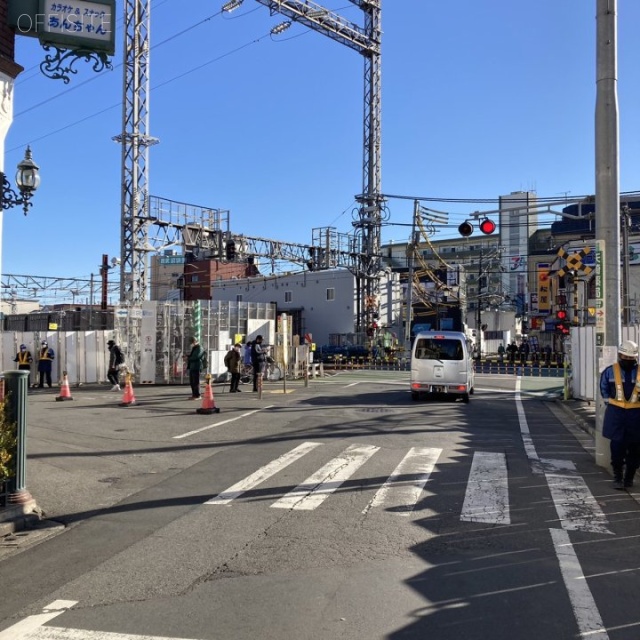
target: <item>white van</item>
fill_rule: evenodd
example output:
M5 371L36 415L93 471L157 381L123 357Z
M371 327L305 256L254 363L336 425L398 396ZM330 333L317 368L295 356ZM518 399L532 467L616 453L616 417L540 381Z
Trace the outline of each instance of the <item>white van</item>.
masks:
M430 331L417 333L412 349L410 387L413 401L436 394L444 394L461 397L464 402L469 402L469 396L474 392L474 372L470 344L464 333L449 331Z

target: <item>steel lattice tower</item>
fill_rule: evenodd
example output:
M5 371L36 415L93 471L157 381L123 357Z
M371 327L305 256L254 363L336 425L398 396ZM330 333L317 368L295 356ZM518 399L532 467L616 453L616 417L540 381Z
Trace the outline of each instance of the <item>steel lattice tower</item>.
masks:
M150 0L124 0L124 65L122 133L114 138L122 144L121 205L121 268L120 295L121 301L131 304L139 304L145 299L148 285L148 253L151 249L148 242L148 147L158 141L149 135L149 72L150 28Z
M359 240L359 263L355 270L358 281L357 331L361 331L370 324L375 307L379 287L381 258L380 245L383 205L381 190L381 0L349 0L363 11L364 26L360 27L312 0L256 0L268 8L272 14L280 13L360 53L364 58L364 131L363 186L362 193L357 197L360 207L353 225Z

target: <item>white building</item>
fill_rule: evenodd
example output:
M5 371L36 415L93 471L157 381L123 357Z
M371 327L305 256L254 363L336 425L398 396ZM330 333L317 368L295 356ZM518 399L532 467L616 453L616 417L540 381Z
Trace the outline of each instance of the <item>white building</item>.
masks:
M314 343L321 345L351 342L356 342L356 332L358 313L364 303L359 297L359 290L356 277L345 268L320 271L304 271L293 273L228 280L220 280L212 283L212 300L247 302L270 302L276 304L278 313L286 313L292 316L294 334L303 335L311 333ZM399 276L388 271L382 273L377 311L378 315L377 324L381 327L388 327L396 333L400 333L402 300Z
M499 230L503 264L502 289L516 304L516 312L521 313L525 312L525 306L528 290L527 285L528 269L529 239L538 228L537 196L535 192L527 191L516 191L499 198Z

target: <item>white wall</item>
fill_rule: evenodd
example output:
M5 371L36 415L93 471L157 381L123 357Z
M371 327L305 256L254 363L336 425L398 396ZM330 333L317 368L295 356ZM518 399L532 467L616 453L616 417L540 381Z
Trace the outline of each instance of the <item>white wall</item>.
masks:
M212 300L236 301L240 295L242 302L276 302L278 311L287 313L287 309L301 309L306 331L312 333L315 344L328 344L330 334L339 333L354 333L356 321L356 279L347 269L337 269L324 271L310 272L306 271L297 273L232 280L216 281L212 286ZM398 275L385 273L381 280L380 301L380 320L383 325L393 326L398 320L402 301ZM327 300L327 289L333 289L334 300Z

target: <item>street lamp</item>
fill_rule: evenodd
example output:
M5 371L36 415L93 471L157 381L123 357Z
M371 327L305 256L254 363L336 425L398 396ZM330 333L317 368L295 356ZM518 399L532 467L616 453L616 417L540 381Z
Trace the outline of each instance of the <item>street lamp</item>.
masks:
M15 192L5 174L0 170L0 176L2 179L2 209L4 210L19 205L23 207L24 215L27 215L29 207L33 206L30 201L33 194L40 184L39 168L32 159L31 148L27 146L24 159L17 165L16 183L20 194Z

